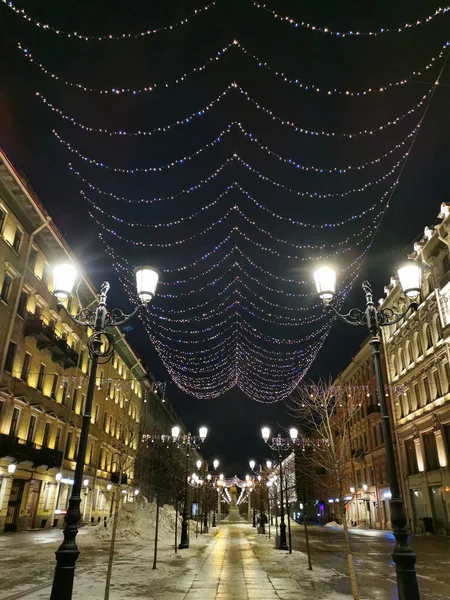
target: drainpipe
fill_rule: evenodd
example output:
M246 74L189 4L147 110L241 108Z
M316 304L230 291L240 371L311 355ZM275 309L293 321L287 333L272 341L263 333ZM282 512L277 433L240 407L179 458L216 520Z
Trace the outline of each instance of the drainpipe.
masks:
M9 324L4 343L0 365L0 381L3 375L7 352L11 338L21 294L23 288L25 277L29 263L33 241L36 235L42 230L48 226L51 220L50 216L45 218L47 219L36 229L30 234L23 270L20 278L17 292L13 307Z

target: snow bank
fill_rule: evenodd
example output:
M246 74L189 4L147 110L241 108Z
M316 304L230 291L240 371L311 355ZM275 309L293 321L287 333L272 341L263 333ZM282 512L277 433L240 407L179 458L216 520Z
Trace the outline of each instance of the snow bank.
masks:
M154 540L156 520L156 504L148 502L145 498L141 496L135 502L129 503L125 503L120 510L118 515L117 532L117 539L128 540ZM162 539L175 532L175 509L171 506L165 505L160 507L159 516L159 529L158 538ZM113 517L106 520L106 526L102 523L97 526L95 530L95 535L101 539L110 539L113 527ZM179 522L178 527L181 528L181 516L179 516Z
M325 524L325 527L342 528L343 528L343 525L338 524L336 521L332 521L330 522Z

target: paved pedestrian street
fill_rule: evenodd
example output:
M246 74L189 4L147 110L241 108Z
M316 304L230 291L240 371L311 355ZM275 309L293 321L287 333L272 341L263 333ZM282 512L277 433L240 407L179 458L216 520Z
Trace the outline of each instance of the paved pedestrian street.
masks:
M332 569L315 568L313 572L307 571L306 556L302 552L286 553L274 549L274 538L257 535L255 529L246 524L221 524L213 533L197 538L191 532L191 548L174 554L174 547L161 544L157 569L152 571L153 544L124 544L119 540L117 545L118 553L115 559L110 600L254 600L300 600L304 599L325 600L351 600L351 596L337 592L348 579ZM18 564L11 573L7 591L0 591L0 600L48 600L53 567L53 544L41 544L45 535L39 537L42 551L27 553L26 543L21 544L14 561L17 565L18 555L23 557L21 568ZM88 532L79 537L81 555L75 579L74 600L103 600L107 558L106 549ZM3 554L0 560L0 570L4 573L9 558ZM33 534L20 534L18 539L26 542L27 535L31 542ZM40 563L38 575L33 570ZM17 586L12 580L17 578Z

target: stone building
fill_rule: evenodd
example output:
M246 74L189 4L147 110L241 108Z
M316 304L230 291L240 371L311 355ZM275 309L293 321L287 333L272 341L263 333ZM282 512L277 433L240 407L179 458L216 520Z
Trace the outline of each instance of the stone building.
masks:
M386 460L381 424L381 419L372 358L372 351L367 338L344 371L340 373L333 385L339 385L364 388L365 393L361 408L350 421L350 442L348 468L347 470L346 509L348 523L355 523L381 529L390 528L390 509L389 505L390 489L387 481ZM382 368L387 383L385 360L382 352ZM386 385L385 393L389 401L389 389ZM332 503L333 499L329 497L328 502ZM336 506L335 514L339 512Z
M383 330L383 339L390 384L396 391L393 400L393 409L400 470L407 515L410 528L415 532L428 531L441 534L449 534L450 504L450 371L449 362L450 324L450 205L442 204L439 216L441 222L433 227L426 227L423 238L415 244L410 258L421 262L424 269L423 273L422 292L419 309L397 324ZM393 278L385 289L386 297L382 302L382 307L403 310L405 300L397 280Z
M0 532L61 526L66 509L73 479L86 394L90 361L86 331L72 322L63 312L58 312L56 299L52 293L52 265L64 261L76 262L66 243L41 204L0 150ZM99 365L86 456L81 509L83 522L98 522L110 513L115 493L131 500L139 485L138 475L133 471L144 423L168 433L178 419L167 399L156 390L153 378L119 330L114 329L115 351L110 362ZM74 315L81 306L88 306L96 300L96 290L88 278L82 276L74 295L67 300L67 308Z

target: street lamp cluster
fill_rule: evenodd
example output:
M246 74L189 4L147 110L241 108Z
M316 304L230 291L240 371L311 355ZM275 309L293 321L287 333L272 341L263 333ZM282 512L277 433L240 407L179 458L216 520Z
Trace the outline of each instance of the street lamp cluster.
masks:
M283 437L280 433L276 436L271 438L271 432L269 427L263 427L261 431L264 442L274 451L277 452L278 456L280 483L280 539L278 549L283 550L289 550L286 537L286 529L284 504L283 477L283 452L289 449L293 446L299 443L298 434L298 430L294 427L289 430L289 438ZM287 496L286 494L286 508L288 508Z
M58 301L58 311L64 310L68 318L88 332L92 331L87 343L91 362L88 386L73 484L64 526L64 540L56 552L56 565L50 600L70 600L72 596L76 561L79 555L76 539L78 531L78 524L81 518L80 508L85 456L87 447L98 363L107 363L111 358L114 351L114 336L108 329L123 325L136 315L141 309L145 309L155 294L159 276L158 271L149 265L136 267L135 272L137 294L141 302L131 314L125 314L119 309L109 310L106 305L107 296L110 286L106 281L101 284L97 308L82 308L75 316L61 303L71 295L79 274L72 263L56 265L53 270L53 292Z
M347 314L340 314L331 302L336 294L336 272L331 267L325 266L315 271L314 277L318 295L322 298L326 310L333 313L348 325L366 327L371 337L370 341L375 373L383 436L386 453L387 474L391 492L390 504L393 530L396 542L392 555L396 568L399 600L419 600L419 592L415 567L416 555L408 543L407 521L396 468L395 454L381 366L380 354L381 340L381 327L387 327L404 319L408 312L417 310L420 297L422 271L417 263L411 262L398 269L397 274L403 293L410 302L403 311L398 313L388 308L378 308L374 305L372 290L369 282L365 281L361 284L365 295L365 309L352 308Z

